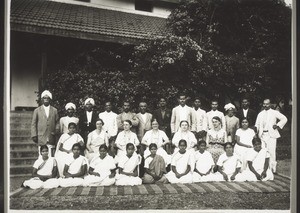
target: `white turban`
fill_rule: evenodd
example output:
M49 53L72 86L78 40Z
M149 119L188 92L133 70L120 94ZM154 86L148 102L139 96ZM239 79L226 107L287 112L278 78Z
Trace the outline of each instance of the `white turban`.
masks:
M42 98L46 96L48 96L51 100L52 98L52 93L51 95L50 91L46 90L42 92L41 97Z
M235 106L233 104L229 103L224 106L225 111L228 111L230 109L235 109Z
M70 102L65 105L65 109L67 110L71 108L74 108L72 109L76 110L76 108L75 104L74 104Z
M89 103L92 105L95 105L95 102L93 98L87 98L84 103L85 105Z

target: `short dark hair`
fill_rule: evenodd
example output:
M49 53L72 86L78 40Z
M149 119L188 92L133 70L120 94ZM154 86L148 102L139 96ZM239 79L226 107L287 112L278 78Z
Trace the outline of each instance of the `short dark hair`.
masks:
M132 122L129 120L124 120L123 123L126 122L130 124L130 126L132 126Z
M101 146L100 144L99 150L100 152L100 149L104 148L107 152L108 148L106 145L107 144L102 144Z
M77 124L73 122L71 122L68 124L68 128L70 128L70 126L74 126L76 129L77 125Z
M227 145L230 145L233 149L234 145L232 142L226 142L224 145L224 150L225 150Z
M41 153L43 149L45 149L49 150L48 146L46 145L41 145L40 147L40 151Z
M75 143L72 147L72 151L75 147L79 147L80 151L82 147L81 147L80 143Z
M188 124L189 127L189 124L187 120L182 120L182 122L181 120L179 125L180 127L182 123L185 122Z
M262 143L260 138L256 137L252 139L252 144L254 145L256 143L260 143L261 144Z
M199 140L197 144L199 146L202 144L208 145L207 144L205 140Z
M127 144L126 145L126 150L129 149L130 145L131 146L135 148L134 144L133 143L129 143Z
M96 123L99 121L101 121L102 125L104 125L104 121L100 118L98 118L96 119Z
M178 146L179 145L182 143L186 144L184 145L187 146L187 141L183 139L179 140Z

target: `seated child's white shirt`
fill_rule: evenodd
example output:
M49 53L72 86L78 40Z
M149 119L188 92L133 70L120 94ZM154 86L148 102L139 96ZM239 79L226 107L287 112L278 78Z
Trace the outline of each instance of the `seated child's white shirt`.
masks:
M248 151L246 156L246 160L252 162L253 164L254 169L259 170L263 169L265 161L266 158L270 158L270 154L269 153L266 149L262 149L258 152L257 152L253 149L252 149Z
M52 175L52 171L55 165L56 167L56 159L55 161L54 157L50 157L48 158L43 166L41 166L44 162L44 161L40 156L35 162L33 165L34 168L38 170L37 173L38 175L47 176Z
M199 151L195 152L194 156L195 156L196 167L198 171L202 173L206 173L211 169L214 164L215 166L211 153L205 150L204 153L200 153Z
M221 167L223 167L223 172L227 174L231 174L235 172L236 168L240 168L241 166L241 161L237 155L236 154L232 154L234 155L229 157L225 154L227 153L223 153L219 158L217 162L217 165Z
M75 174L79 172L81 168L81 166L86 165L87 163L87 159L81 155L76 159L74 159L73 154L70 154L66 160L66 163L65 164L69 166L69 168L68 172L71 174Z

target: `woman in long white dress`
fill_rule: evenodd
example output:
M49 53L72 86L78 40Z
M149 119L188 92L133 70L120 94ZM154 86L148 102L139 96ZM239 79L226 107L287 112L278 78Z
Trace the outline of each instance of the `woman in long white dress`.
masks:
M69 154L65 159L65 163L63 173L63 177L59 178L60 186L63 187L71 187L82 186L84 181L84 177L87 173L88 161L84 156L80 155L81 150L81 146L78 142L72 146L72 153L74 154Z
M239 155L241 160L242 160L242 164L241 171L245 170L247 166L247 162L246 157L247 151L251 150L252 147L253 149L252 142L253 138L255 137L255 133L253 129L249 128L249 123L246 117L245 119L242 119L241 124L242 128L239 128L236 132L236 144L234 148L234 152L238 155Z
M179 130L175 133L172 139L172 143L175 147L174 153L178 152L179 148L179 141L183 139L184 140L187 142L187 146L186 150L189 151L193 151L194 153L195 149L193 148L195 148L197 144L197 140L195 136L189 129L189 125L188 121L184 120L182 121L181 121L179 126L180 126Z
M87 142L86 147L85 153L85 157L91 162L93 158L99 155L99 149L100 145L105 144L107 147L108 145L108 135L106 131L103 128L104 123L102 119L97 119L96 124L96 129L88 134Z
M64 133L60 138L58 142L57 147L55 154L55 158L57 162L57 164L59 175L61 178L63 175L63 171L65 163L65 160L72 151L72 146L77 143L80 143L81 146L85 145L84 144L83 139L79 134L75 133L76 129L76 124L71 122L70 124L69 122L68 129L69 129L68 133Z
M171 171L166 174L166 177L170 183L192 183L193 178L192 173L191 167L193 163L191 159L192 154L186 150L187 148L187 142L183 139L181 140L180 140L178 144L179 148L179 151L175 153L172 157L171 167Z
M132 126L132 122L129 120L124 120L123 122L123 126L124 130L120 132L117 136L115 143L115 144L118 149L117 152L117 156L116 154L115 159L116 165L121 157L126 155L126 147L128 143L132 143L134 145L135 149L136 150L140 143L138 139L136 134L130 130Z
M170 143L168 138L165 132L161 130L159 130L159 125L156 119L155 119L151 122L152 128L152 129L146 132L142 140L141 144L146 146L147 147L145 151L144 152L144 158L146 159L151 153L149 149L150 144L154 143L155 144L157 145L157 150L156 154L162 156L165 162L165 164L166 166L171 163L171 156L167 154L167 153L163 147L167 144Z
M86 186L109 186L114 184L115 182L115 170L116 166L114 163L114 158L107 154L108 148L106 144L102 144L99 148L99 154L92 161L89 166L89 175L85 176L83 185Z
M274 176L269 166L269 162L270 156L269 152L261 146L261 141L259 138L255 138L252 140L253 146L254 148L249 150L246 157L247 163L247 169L242 172L242 176L248 181L258 181L263 180L261 181L273 180Z
M70 102L65 105L65 109L67 113L67 115L63 117L60 118L60 132L61 134L66 133L68 133L68 127L69 123L73 122L74 123L78 126L79 118L75 117L74 114L76 110L76 105Z
M48 155L49 149L47 145L42 145L40 148L41 157L40 155L33 165L33 167L32 178L24 181L23 186L28 187L32 189L45 188L55 188L59 186L59 182L57 178L57 168L56 161L53 157L49 157Z
M140 156L135 153L135 148L134 144L130 143L126 144L126 154L121 156L118 164L119 172L116 176L116 180L115 184L118 185L128 185L132 186L137 185L141 185L142 183L142 179L138 177L138 167L140 163Z

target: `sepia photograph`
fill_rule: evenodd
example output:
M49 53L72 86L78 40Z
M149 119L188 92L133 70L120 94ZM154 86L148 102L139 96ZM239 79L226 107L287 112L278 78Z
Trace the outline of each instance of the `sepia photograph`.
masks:
M73 212L109 211L222 212L292 212L293 189L295 185L296 151L295 125L296 99L293 40L293 27L296 1L287 0L57 0L6 0L6 57L4 107L6 119L4 147L6 163L6 212L48 212L66 210Z

